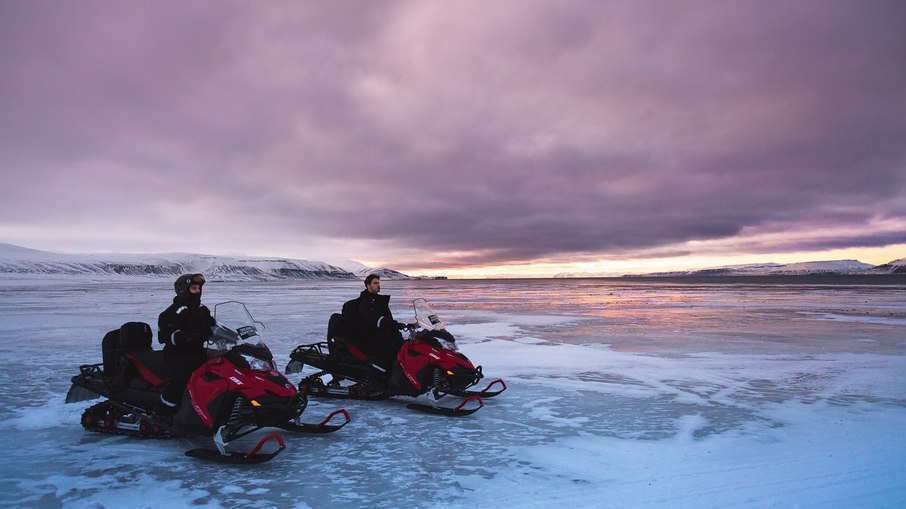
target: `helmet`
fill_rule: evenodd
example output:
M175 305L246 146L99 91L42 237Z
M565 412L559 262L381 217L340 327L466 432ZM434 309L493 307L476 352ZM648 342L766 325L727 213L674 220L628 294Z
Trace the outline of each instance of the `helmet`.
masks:
M205 283L205 277L201 274L183 274L174 282L174 289L177 295L180 296L187 294L190 286L194 284L201 286Z

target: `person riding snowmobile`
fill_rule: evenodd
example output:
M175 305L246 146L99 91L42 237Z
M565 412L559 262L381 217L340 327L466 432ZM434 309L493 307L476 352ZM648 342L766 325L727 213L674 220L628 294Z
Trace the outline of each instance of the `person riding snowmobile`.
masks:
M172 304L159 315L158 328L158 341L164 345L163 354L174 375L161 393L161 404L156 408L156 412L162 415L173 415L177 410L182 400L184 390L192 373L207 360L205 342L211 334L211 329L216 323L208 308L201 304L202 288L205 282L203 274L183 274L174 283L175 296Z
M389 307L390 295L380 295L380 276L372 273L366 277L364 282L366 289L362 291L358 298L345 302L342 311L344 326L356 345L374 358L372 366L377 371L376 376L386 382L392 370L395 358L403 343L403 338L399 331L407 326L395 321Z

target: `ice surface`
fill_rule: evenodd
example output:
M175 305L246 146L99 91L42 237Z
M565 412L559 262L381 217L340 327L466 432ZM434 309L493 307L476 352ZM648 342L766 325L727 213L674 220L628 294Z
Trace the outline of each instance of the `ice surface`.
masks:
M411 507L671 507L904 507L906 496L906 288L899 286L692 285L578 280L504 281L389 281L383 285L398 320L412 316L405 303L415 297L427 297L458 339L462 351L493 377L504 376L510 389L471 417L456 419L415 413L394 402L343 402L314 399L304 416L314 422L341 406L349 409L354 421L334 435L286 437L288 448L270 463L247 468L210 464L185 457L182 451L204 444L200 439L142 440L86 433L78 420L87 403L66 405L62 401L79 364L100 362L100 340L105 332L133 319L152 323L171 298L171 286L160 282L62 280L37 282L0 280L0 351L7 362L0 374L0 444L5 454L0 481L3 507ZM328 316L361 290L357 282L295 282L291 283L209 283L205 288L206 303L241 299L266 327L264 334L282 367L295 345L322 340Z

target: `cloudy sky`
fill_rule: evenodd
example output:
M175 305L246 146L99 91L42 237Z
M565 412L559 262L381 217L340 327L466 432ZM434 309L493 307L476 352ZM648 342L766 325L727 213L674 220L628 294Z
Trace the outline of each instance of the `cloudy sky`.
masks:
M785 262L849 258L880 264L906 255L906 3L899 1L542 1L520 0L436 2L0 1L0 242L62 252L182 252L276 256L330 261L354 259L418 274L550 274L566 270L595 272L696 267L755 261Z

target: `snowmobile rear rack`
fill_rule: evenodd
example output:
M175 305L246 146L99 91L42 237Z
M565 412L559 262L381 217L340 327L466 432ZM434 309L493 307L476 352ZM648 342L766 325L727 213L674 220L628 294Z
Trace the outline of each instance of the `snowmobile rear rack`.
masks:
M72 378L72 385L67 393L66 399L66 403L73 403L91 400L102 396L96 392L84 387L89 379L103 380L103 387L108 391L112 390L108 379L103 376L102 364L87 364L79 366L79 374Z

